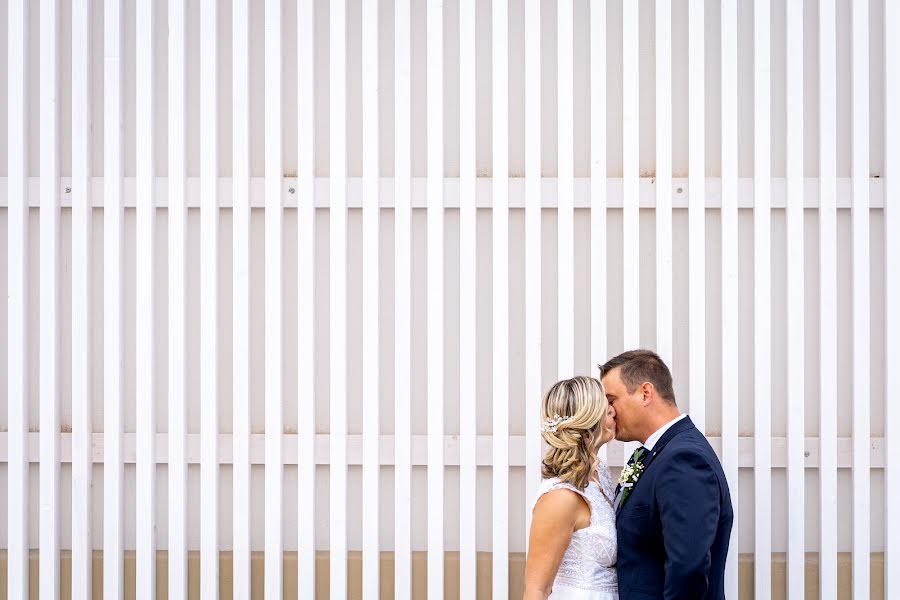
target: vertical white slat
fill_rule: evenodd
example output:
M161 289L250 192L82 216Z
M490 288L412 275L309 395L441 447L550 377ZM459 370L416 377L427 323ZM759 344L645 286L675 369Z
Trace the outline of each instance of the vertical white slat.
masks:
M346 391L347 279L346 249L347 229L346 82L346 0L337 0L330 3L330 221L330 412L330 594L332 598L344 598L347 594L347 397Z
M770 0L755 0L754 5L754 172L754 310L754 496L755 525L754 550L754 589L764 595L771 593L771 474L771 222L771 180L770 35Z
M315 215L314 192L315 170L315 124L314 95L316 87L314 79L315 11L313 0L302 0L298 5L299 42L298 47L298 155L299 159L298 180L298 328L298 480L301 491L298 495L298 597L315 598L315 500L316 490L314 449L316 416L315 405L315 333L316 329L315 306Z
M427 423L427 585L429 597L441 597L444 589L444 457L443 453L444 369L444 295L443 276L444 210L443 187L444 166L443 105L443 1L429 0L427 6L427 208L427 393L428 400Z
M852 586L854 599L868 597L870 590L870 437L870 297L869 186L869 51L868 3L858 1L852 4L852 116L851 120L852 238L852 263L853 357L852 361L853 385L852 435L853 439L853 507Z
M794 0L786 5L787 72L786 153L787 202L786 209L787 248L787 342L788 372L792 381L805 381L804 236L804 173L803 52L803 3ZM787 597L800 597L804 594L805 546L805 432L805 399L802 386L797 392L790 391L785 397L789 404L787 415L787 481L791 483L788 495L788 542Z
M72 597L77 600L89 600L92 596L92 450L91 369L93 358L93 345L91 341L91 312L93 304L92 239L92 222L91 169L90 165L92 142L91 128L92 80L91 76L92 0L82 0L73 4L72 11L72 286L72 554Z
M737 113L737 30L738 26L736 0L723 0L721 16L721 82L722 100L721 129L722 143L721 171L722 175L721 250L722 288L721 292L722 378L722 459L730 490L735 518L739 513L737 396L730 387L738 380L738 254L737 249L738 223L737 198L738 190ZM725 575L725 595L731 597L738 597L738 576L739 528L736 522L732 529Z
M656 351L668 365L673 368L672 285L672 74L672 8L669 0L656 0L656 280L657 284L656 301Z
M283 425L283 296L282 269L283 254L282 131L282 101L281 0L267 0L265 7L265 279L265 512L264 520L265 530L265 597L270 600L281 598L283 589L283 542L282 538L283 502L283 453L282 449Z
M155 201L153 192L154 176L154 132L153 72L155 63L153 37L154 11L152 3L146 2L136 4L136 114L141 115L136 121L136 304L135 314L136 322L136 439L136 515L142 515L136 521L136 592L138 599L149 600L156 597L155 490L156 463L155 444L156 431L155 408L155 392L156 388L154 338L155 330L154 307Z
M705 266L706 248L705 210L706 205L705 98L705 31L705 0L691 0L688 9L688 35L689 69L688 80L689 162L688 185L689 198L688 221L689 283L689 377L690 393L689 406L691 419L702 434L706 432L706 270Z
M29 465L28 446L29 424L29 371L27 358L29 345L29 232L28 160L30 143L28 133L30 100L28 75L30 70L29 41L29 1L15 0L8 6L8 132L7 145L8 167L8 310L8 382L7 386L9 435L8 456L8 542L7 593L9 598L23 598L29 595Z
M541 115L541 3L537 0L525 3L525 124L525 150L526 156L525 177L525 377L526 487L525 499L526 531L525 539L528 544L532 513L530 507L541 481L541 435L539 427L539 420L541 397L541 352L542 306L541 297L542 275L542 206L541 186L542 154Z
M233 510L233 594L235 598L247 600L251 594L250 502L251 476L249 437L250 433L250 260L250 118L249 57L250 5L248 0L235 0L233 7L233 44L232 49L233 85L233 165L232 169L233 207L233 364L232 380L233 390Z
M508 110L509 62L508 39L508 0L495 0L492 5L492 71L493 77L492 118L493 160L492 187L492 251L493 277L492 312L493 334L493 366L492 395L493 401L492 506L492 594L495 599L508 597L508 535L509 527L508 508L509 451L508 446L509 428L508 365L508 301L509 293L508 270L508 211L509 203Z
M123 503L124 458L123 453L123 412L124 378L122 357L124 352L123 327L124 200L123 195L123 110L122 59L124 44L122 28L123 8L121 0L107 0L104 7L104 267L104 483L103 527L104 593L107 598L122 598L124 594L123 549L124 510Z
M59 116L57 106L59 86L58 44L59 22L59 0L42 0L40 4L40 269L40 387L40 476L39 545L42 558L39 565L40 579L40 593L42 598L57 598L59 594L59 521L60 517L59 494L59 395L60 391L59 370L59 246L60 212L59 189Z
M363 192L363 283L363 324L362 341L364 357L362 375L365 382L363 408L363 487L366 497L363 507L363 560L362 589L364 598L378 597L380 564L379 543L380 528L379 523L379 472L380 468L379 449L380 422L379 373L380 368L379 351L379 213L379 134L379 0L363 0L362 20L363 168L362 178Z
M476 252L476 72L477 68L476 41L476 0L461 0L460 5L460 250L460 338L459 353L460 367L459 400L460 422L460 489L459 504L460 526L460 565L459 586L461 599L476 597L476 538L477 524L476 501L477 475L475 450L477 425L476 395L476 275L477 271Z
M219 586L218 543L218 489L219 471L217 451L218 421L218 329L217 325L218 303L218 244L219 210L217 192L218 143L217 118L218 104L217 81L217 31L218 3L214 0L201 0L200 31L200 227L200 303L203 308L200 317L200 398L201 410L200 443L201 502L200 521L200 585L201 597L206 600L218 597Z
M607 161L607 58L606 43L607 21L607 5L606 0L591 3L590 14L591 90L591 190L590 204L591 236L590 246L591 258L591 367L593 376L600 378L600 366L607 358L607 319L608 315L606 275L608 262L607 244L607 184L608 180ZM603 445L600 452L602 460L607 460L607 445Z
M574 15L573 0L561 0L557 5L557 33L558 63L557 67L558 99L557 119L558 135L558 212L557 224L558 236L558 379L574 377L574 178ZM526 44L533 43L527 39Z
M640 67L639 52L639 6L637 2L624 2L623 7L623 156L623 290L628 290L628 298L623 305L624 351L635 349L640 345L640 309L638 297L640 281L639 176L639 72ZM639 442L627 442L624 446L624 457L629 457L638 446Z
M836 29L835 0L821 0L819 7L819 203L819 264L820 278L819 305L820 351L819 355L820 393L820 524L819 585L822 590L837 589L837 375L837 364L836 193Z
M896 33L900 27L900 5L888 2L885 6L884 24L885 90L885 147L884 170L885 180L884 205L885 307L896 307L900 301L900 246L896 233L900 227L900 146L900 120L896 110L890 109L900 104L900 46ZM900 596L900 511L895 503L885 502L885 572L884 592L886 599ZM897 498L900 494L900 414L896 402L886 401L885 406L885 455L887 459L885 467L885 499ZM885 365L900 365L900 323L896 310L885 309ZM885 374L885 390L895 390L900 382L896 368L887 368Z
M636 300L640 282L639 247L639 116L638 112L639 98L639 10L637 2L624 2L623 7L623 189L623 290L627 290L631 300ZM636 349L640 343L640 325L639 302L627 300L624 304L624 350ZM625 456L630 454L633 448L629 448Z
M168 202L167 212L168 274L168 478L168 594L177 597L186 597L187 591L186 477L187 473L186 434L186 255L186 173L185 150L186 146L185 43L185 0L169 0L168 13Z
M412 597L411 550L411 423L410 419L411 399L410 379L411 375L411 175L411 23L410 0L396 0L394 7L395 25L395 95L394 99L395 137L394 168L395 172L394 249L395 284L394 292L395 338L395 483L395 545L394 596L399 600L407 600Z

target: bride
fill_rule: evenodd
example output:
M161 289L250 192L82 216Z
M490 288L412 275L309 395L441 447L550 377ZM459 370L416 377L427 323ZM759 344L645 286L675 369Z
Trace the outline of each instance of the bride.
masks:
M613 486L608 468L598 457L599 448L615 436L614 410L609 406L602 383L594 378L580 376L556 383L544 396L541 408L542 435L550 447L544 458L542 470L543 480L534 503L525 573L525 599L584 600L614 600L618 599L616 567L617 547Z

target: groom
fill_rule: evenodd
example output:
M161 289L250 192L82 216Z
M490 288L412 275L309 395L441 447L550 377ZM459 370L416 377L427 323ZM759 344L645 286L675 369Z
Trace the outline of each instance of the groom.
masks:
M616 356L600 367L602 381L615 418L619 441L638 441L643 445L635 451L625 468L616 493L619 597L623 600L647 598L723 599L725 565L733 519L733 510L727 481L717 456L703 435L676 406L670 370L656 353L646 350L634 350Z

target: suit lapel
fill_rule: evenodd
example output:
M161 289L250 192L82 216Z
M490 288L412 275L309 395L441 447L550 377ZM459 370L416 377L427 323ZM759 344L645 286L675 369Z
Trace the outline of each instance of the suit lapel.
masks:
M673 439L678 435L695 427L689 417L685 417L668 429L654 446L653 450L644 458L644 473L658 454L663 451L664 447Z
M689 417L685 417L669 428L657 442L654 446L653 450L643 457L642 462L644 466L642 476L635 482L630 495L633 495L635 489L640 482L646 475L647 471L657 455L662 452L665 446L678 435L695 427ZM624 506L616 503L616 514L618 515Z

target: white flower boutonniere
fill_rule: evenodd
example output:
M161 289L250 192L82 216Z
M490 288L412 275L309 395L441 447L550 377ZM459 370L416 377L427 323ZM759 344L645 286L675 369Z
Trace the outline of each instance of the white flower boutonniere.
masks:
M619 478L619 483L622 489L619 507L623 505L627 498L630 494L634 485L639 479L643 473L645 467L643 463L640 459L644 453L642 449L638 449L634 456L635 460L624 467Z
M635 462L624 467L619 478L619 484L624 488L630 488L637 482L644 470L644 466L642 462Z

